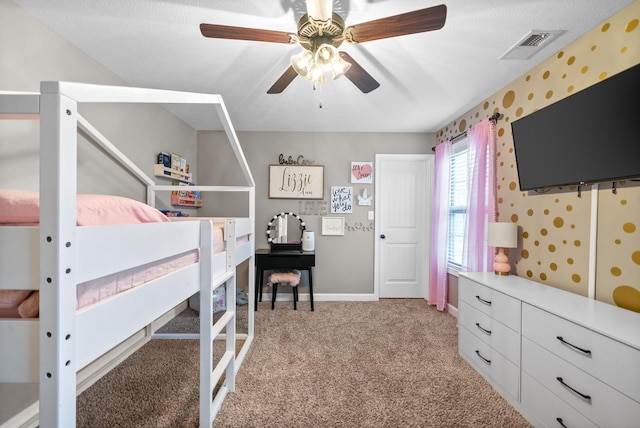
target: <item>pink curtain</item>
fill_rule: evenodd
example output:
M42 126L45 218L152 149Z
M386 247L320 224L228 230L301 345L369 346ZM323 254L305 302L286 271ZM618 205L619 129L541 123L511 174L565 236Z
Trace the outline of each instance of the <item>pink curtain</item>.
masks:
M466 221L466 238L463 248L463 265L465 270L472 272L481 272L492 271L492 253L487 244L487 222L495 220L495 187L494 183L495 165L495 151L493 122L487 119L474 126L467 133L469 140L469 164L471 168L469 178L469 197Z
M435 156L435 174L431 225L430 258L430 271L428 300L430 304L435 305L437 309L442 311L446 309L448 301L447 254L447 243L449 212L449 185L451 149L452 143L447 140L436 147Z

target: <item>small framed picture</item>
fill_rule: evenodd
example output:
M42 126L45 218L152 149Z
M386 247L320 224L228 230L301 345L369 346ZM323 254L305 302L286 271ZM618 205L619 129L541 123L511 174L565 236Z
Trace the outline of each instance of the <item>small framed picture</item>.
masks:
M331 213L339 214L348 213L352 213L353 203L353 188L349 186L331 186L331 202L330 200Z
M345 229L345 217L322 217L322 235L336 235L334 236L344 235Z
M351 162L351 183L369 184L373 183L373 162Z

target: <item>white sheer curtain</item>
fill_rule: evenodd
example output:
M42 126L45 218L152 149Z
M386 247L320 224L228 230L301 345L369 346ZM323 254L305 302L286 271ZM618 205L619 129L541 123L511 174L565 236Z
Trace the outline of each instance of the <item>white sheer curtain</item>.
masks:
M437 146L435 152L435 169L434 190L432 206L432 216L430 250L430 271L428 300L430 304L435 305L437 309L442 311L446 309L448 300L447 256L448 238L449 208L450 200L449 195L450 177L451 141L446 141Z

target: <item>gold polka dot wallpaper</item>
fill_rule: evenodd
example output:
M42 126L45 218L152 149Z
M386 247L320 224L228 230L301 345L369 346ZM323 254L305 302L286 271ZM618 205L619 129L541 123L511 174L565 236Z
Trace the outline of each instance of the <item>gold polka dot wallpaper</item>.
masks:
M576 185L541 193L520 191L510 123L624 70L640 63L640 0L632 4L549 58L438 132L437 137L438 143L453 137L498 111L504 116L496 123L496 184L499 221L510 221L519 224L519 248L511 250L510 258L514 263L517 275L585 296L589 294L590 277L595 283L595 299L640 313L640 182L628 181L616 182L617 193L611 191L611 183L603 183L597 191L583 187L579 198ZM591 236L590 232L592 199L597 202L596 261L595 266L590 266ZM633 100L636 110L638 100Z

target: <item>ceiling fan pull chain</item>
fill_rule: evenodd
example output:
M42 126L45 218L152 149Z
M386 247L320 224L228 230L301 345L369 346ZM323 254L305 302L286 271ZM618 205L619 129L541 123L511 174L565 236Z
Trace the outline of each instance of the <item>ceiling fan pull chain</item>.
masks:
M323 93L323 89L324 85L319 85L318 87L316 82L313 83L313 88L315 92L317 89L318 99L318 105L319 109L322 109L323 108L322 99Z

